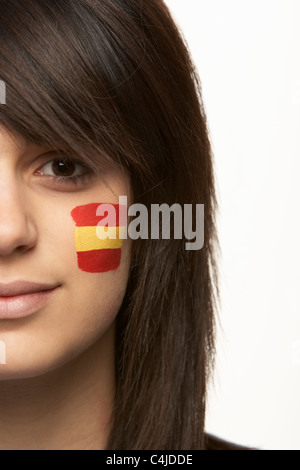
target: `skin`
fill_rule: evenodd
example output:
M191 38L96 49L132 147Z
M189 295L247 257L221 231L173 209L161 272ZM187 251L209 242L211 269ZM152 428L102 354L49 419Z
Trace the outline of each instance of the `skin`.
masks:
M80 205L103 202L118 203L119 195L130 195L129 178L115 170L106 172L107 186L99 175L94 175L76 186L65 182L60 184L53 180L53 161L58 155L48 153L51 149L29 145L17 135L12 135L0 124L0 282L20 280L60 285L44 308L26 319L0 320L0 339L6 343L7 355L7 365L0 365L0 449L104 449L107 441L115 388L114 350L115 342L115 321L125 293L129 273L130 257L130 240L124 240L121 265L117 270L93 274L81 271L78 267L74 241L75 224L70 214L73 208Z

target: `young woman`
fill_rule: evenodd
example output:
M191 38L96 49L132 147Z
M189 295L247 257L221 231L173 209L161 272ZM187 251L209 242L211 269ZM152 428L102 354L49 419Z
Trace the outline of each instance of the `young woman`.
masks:
M225 444L205 434L205 411L207 382L212 370L214 354L214 326L218 295L216 260L217 240L215 218L217 205L215 193L212 157L198 79L185 44L162 0L3 0L0 4L0 78L5 89L5 102L0 105L0 338L6 357L5 364L0 365L0 449L193 449L226 448ZM150 210L152 204L205 205L204 247L197 250L187 250L185 238L156 239L132 237L106 245L95 239L98 209L104 202L121 211L120 196L127 197L128 206L138 203ZM111 226L122 224L118 218Z

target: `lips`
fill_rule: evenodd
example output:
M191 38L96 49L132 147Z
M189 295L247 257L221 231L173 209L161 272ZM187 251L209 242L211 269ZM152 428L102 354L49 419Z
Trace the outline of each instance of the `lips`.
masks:
M0 283L0 320L23 318L31 315L37 312L46 306L50 298L60 285L56 284L54 285L48 284L34 283L26 281L16 281L9 283Z
M29 294L38 292L51 290L58 286L58 284L52 285L46 284L36 283L25 281L15 281L10 283L0 283L0 297L5 297L16 296L25 294Z

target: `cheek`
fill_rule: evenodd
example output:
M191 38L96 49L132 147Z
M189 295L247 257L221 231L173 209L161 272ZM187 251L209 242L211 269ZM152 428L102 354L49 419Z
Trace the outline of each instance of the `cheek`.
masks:
M79 269L85 272L92 273L101 273L111 271L118 269L121 263L123 241L127 226L127 207L115 204L99 203L94 203L76 207L72 210L71 215L76 225L74 238L78 264Z

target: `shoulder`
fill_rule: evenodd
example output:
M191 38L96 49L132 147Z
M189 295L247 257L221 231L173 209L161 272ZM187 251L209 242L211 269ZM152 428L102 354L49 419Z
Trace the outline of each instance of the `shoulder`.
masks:
M212 451L216 450L227 451L232 450L230 451L254 450L254 449L249 448L230 442L224 440L220 438L210 434L206 433L205 438L205 446L206 450Z

